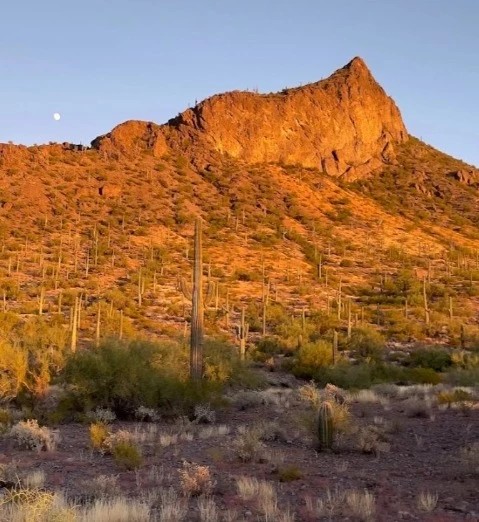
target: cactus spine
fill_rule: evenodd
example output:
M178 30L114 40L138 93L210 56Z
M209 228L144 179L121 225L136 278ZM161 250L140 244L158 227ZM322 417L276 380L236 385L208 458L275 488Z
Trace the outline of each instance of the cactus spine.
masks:
M326 401L321 404L319 408L318 415L318 448L320 451L326 449L332 449L333 445L334 437L334 430L333 411L331 403Z

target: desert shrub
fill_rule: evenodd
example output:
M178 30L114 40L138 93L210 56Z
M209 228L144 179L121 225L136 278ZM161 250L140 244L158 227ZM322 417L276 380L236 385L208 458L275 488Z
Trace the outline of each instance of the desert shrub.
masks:
M222 385L228 383L242 386L248 388L257 388L261 383L260 379L240 360L237 348L233 346L229 343L221 340L207 339L204 343L204 376L213 384Z
M210 404L197 404L194 408L194 418L197 423L201 423L208 424L214 423L216 419L216 415L214 410L212 410Z
M324 386L328 383L330 383L346 389L351 388L369 388L373 383L373 370L372 365L365 364L357 365L353 365L346 362L343 362L334 366L326 367L319 369L308 376L304 374L303 377L311 377L319 384Z
M241 430L233 441L232 444L233 449L238 459L244 462L254 462L259 460L263 455L265 446L261 439L262 435L262 430L258 429L257 427L253 426Z
M16 397L26 384L28 372L28 352L21 348L12 346L10 343L2 340L0 343L0 399L3 401Z
M299 348L293 367L293 372L296 376L303 377L308 377L312 375L320 369L331 364L332 362L332 345L326 341L318 341L314 343L306 343Z
M423 348L412 351L410 355L409 364L414 367L429 368L435 371L440 372L444 371L452 365L450 353L444 350L429 348L431 349Z
M46 319L42 317L34 317L18 325L10 336L10 342L14 344L17 354L15 360L15 370L19 370L18 361L22 353L23 359L27 364L26 373L20 390L26 396L35 399L44 395L48 388L52 379L64 365L65 349L68 334L58 318Z
M321 336L323 336L336 329L337 331L340 327L340 321L337 317L337 315L332 314L328 314L323 311L313 311L308 318L310 323L313 325L313 332L311 336L310 335L311 340L316 340Z
M410 397L403 403L403 407L405 412L407 416L411 417L430 418L432 414L432 403L429 397L426 397L423 399L416 397Z
M391 382L396 383L410 382L417 383L436 383L441 381L441 376L432 370L428 369L418 368L407 369L397 365L378 362L352 364L346 361L340 361L337 365L323 367L309 373L304 372L301 377L311 378L320 385L324 386L329 383L345 389L363 389L370 388L372 385Z
M373 424L361 427L356 434L356 439L357 447L362 453L378 455L389 451L390 447L387 437L382 427Z
M392 338L396 340L405 342L407 341L420 339L424 337L422 326L420 323L415 320L411 320L404 317L403 311L399 310L391 310L387 312L386 321L387 321L386 328L386 334L387 338Z
M215 482L212 477L209 467L187 462L183 462L183 467L179 472L181 486L184 494L188 496L210 495L212 493L215 486Z
M287 465L289 466L280 467L278 470L278 475L280 482L289 482L301 479L303 475L302 471L295 465Z
M479 354L466 351L467 350L454 350L451 354L451 360L454 367L469 369L479 368Z
M293 318L295 319L290 319L279 324L275 329L275 334L278 336L283 347L283 352L294 352L301 343L300 340L307 344L313 335L314 333L314 325L308 321L303 322L301 318Z
M360 356L365 358L380 359L385 345L385 341L382 335L372 327L352 328L351 337L347 343L348 349L353 351Z
M461 402L470 401L474 400L474 395L468 391L458 388L460 389L446 390L441 391L437 395L437 400L438 404L448 405L449 407L454 403Z
M125 430L120 430L112 434L104 424L98 422L91 425L89 430L91 446L103 454L110 454L119 465L127 470L131 470L140 467L143 461L140 449L136 443L132 434Z
M152 364L154 352L152 346L142 344L136 345L118 344L112 341L102 346L97 350L85 350L75 353L68 361L64 376L66 383L73 386L74 394L80 408L87 411L93 406L112 409L118 416L125 416L142 404L153 406L158 403L160 395L160 377L154 369Z
M39 451L53 451L55 448L58 441L57 437L49 428L39 426L37 420L32 420L21 421L13 426L10 431L10 437L12 437L20 448Z
M100 451L104 451L105 447L105 443L109 436L109 432L107 427L104 423L98 422L94 422L96 423L91 424L89 429L89 433L90 443L93 449Z
M128 470L132 470L142 466L143 460L140 449L134 442L127 440L121 440L114 443L111 448L111 453L116 463Z
M434 370L430 368L425 368L420 367L416 368L413 368L406 372L405 374L409 382L420 384L439 384L442 380L442 376Z
M276 337L264 337L256 342L256 348L260 353L268 355L272 355L277 354L286 353L289 351L287 347L284 346L280 339Z
M88 415L95 421L99 423L108 424L114 421L116 417L115 413L108 408L97 408Z
M160 415L156 410L152 408L148 408L142 405L136 409L135 414L135 418L140 421L147 422L156 422L160 419Z
M116 341L109 341L97 349L83 350L72 355L68 361L63 377L64 382L70 386L70 393L63 403L68 402L70 408L80 411L89 411L95 407L111 409L119 418L132 418L140 406L148 408L162 408L166 414L191 414L195 404L210 402L220 391L218 384L210 379L197 383L190 382L187 377L187 353L181 346L170 343L165 345L141 342L120 343ZM214 359L206 362L213 367L217 364ZM174 361L175 354L178 360L176 368Z

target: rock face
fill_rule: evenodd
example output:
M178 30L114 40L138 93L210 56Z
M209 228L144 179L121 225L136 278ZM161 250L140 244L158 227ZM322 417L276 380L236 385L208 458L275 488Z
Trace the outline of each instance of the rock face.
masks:
M109 135L95 139L93 146L102 149L114 148L122 150L139 145L153 149L156 154L163 153L168 149L180 150L192 159L200 151L223 154L252 163L272 162L318 168L331 175L354 179L367 176L384 165L395 161L395 145L408 139L408 134L396 105L375 80L362 59L355 58L343 68L337 71L326 80L273 94L264 95L248 92L232 92L211 97L162 126L141 122L129 122L116 128Z
M110 133L98 137L91 142L92 147L97 149L106 154L113 154L117 153L130 154L134 154L145 149L152 149L154 156L160 156L168 151L163 132L161 126L151 122L136 121L132 120L123 123L114 128Z
M477 185L479 182L479 170L473 169L468 169L464 168L450 173L449 176L459 181L464 184L472 186L473 185Z

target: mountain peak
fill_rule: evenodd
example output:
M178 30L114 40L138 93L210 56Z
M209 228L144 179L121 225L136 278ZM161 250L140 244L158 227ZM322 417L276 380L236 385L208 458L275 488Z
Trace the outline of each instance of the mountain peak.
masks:
M208 98L162 126L136 122L117 127L111 133L92 142L94 147L104 150L113 148L125 152L131 148L131 143L151 149L157 154L164 154L168 149L177 150L189 157L199 167L206 166L210 153L223 154L251 163L276 163L300 165L319 169L331 175L354 179L366 176L395 160L395 145L409 139L398 108L374 79L363 59L355 56L348 64L320 82L268 95L236 91Z
M364 60L360 57L356 56L344 67L353 70L358 70L370 72L368 67Z

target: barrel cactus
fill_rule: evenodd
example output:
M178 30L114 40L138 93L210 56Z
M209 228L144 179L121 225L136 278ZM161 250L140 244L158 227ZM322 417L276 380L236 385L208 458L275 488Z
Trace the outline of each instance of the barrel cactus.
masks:
M318 413L318 442L319 450L332 449L333 445L334 437L334 431L333 408L330 402L326 401L320 405Z

